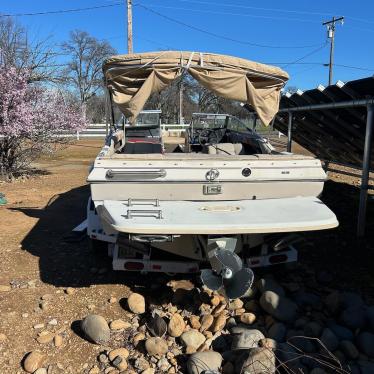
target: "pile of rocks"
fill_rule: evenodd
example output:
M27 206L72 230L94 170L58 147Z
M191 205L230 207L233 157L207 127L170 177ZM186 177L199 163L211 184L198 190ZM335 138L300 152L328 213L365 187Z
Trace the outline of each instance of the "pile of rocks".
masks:
M110 321L99 315L88 315L80 323L82 334L88 341L102 346L96 362L86 369L87 374L110 373L144 374L161 373L182 373L199 374L203 372L233 374L275 373L284 368L291 372L318 374L332 372L365 374L374 373L374 307L368 307L358 294L336 291L310 273L302 274L286 274L281 283L271 277L260 278L245 298L228 301L223 296L205 289L200 289L187 281L172 281L171 299L157 303L157 297L145 297L133 292L128 298L124 318ZM45 368L45 356L38 352L30 352L22 363L26 372L41 374Z

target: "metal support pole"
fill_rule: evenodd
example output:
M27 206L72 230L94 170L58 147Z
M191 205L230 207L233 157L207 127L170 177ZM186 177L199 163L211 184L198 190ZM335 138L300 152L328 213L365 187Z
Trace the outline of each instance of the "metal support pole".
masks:
M288 135L287 148L287 152L290 152L291 154L292 146L292 129L293 115L290 111L288 114Z
M367 197L369 184L370 162L371 151L372 135L374 123L374 105L372 104L367 106L367 114L366 129L364 150L362 172L360 194L358 219L357 232L357 237L363 237L365 233L366 212L367 204Z

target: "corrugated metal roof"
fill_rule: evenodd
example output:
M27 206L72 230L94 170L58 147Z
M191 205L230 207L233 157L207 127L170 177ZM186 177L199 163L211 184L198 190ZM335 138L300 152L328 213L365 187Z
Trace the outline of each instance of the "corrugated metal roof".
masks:
M353 108L300 111L293 113L293 124L292 139L315 154L317 158L360 166L362 165L366 125L366 107L351 107ZM341 102L364 99L374 98L374 77L361 79L347 82L338 81L335 85L325 87L321 85L314 89L306 91L299 90L293 94L287 93L281 97L280 109L284 109L312 105ZM275 117L274 127L287 135L288 121L288 113L281 112ZM374 170L374 151L372 146L372 167Z

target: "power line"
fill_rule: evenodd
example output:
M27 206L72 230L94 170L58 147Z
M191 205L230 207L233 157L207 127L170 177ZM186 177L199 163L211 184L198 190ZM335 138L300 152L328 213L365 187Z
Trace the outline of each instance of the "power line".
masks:
M30 16L45 15L52 14L56 14L69 13L87 11L92 10L119 6L124 4L121 2L117 2L117 3L101 5L97 6L81 8L66 9L53 11L38 12L28 13L22 13L4 14L0 14L0 17L11 17Z
M185 27L217 38L244 45L248 45L256 47L266 48L279 49L295 49L310 48L316 45L302 46L280 46L261 44L240 40L223 35L217 34L207 30L199 28L199 27L191 25L179 20L173 18L159 12L142 4L138 3L137 6L142 8L158 16L174 23L176 23Z
M298 59L283 66L283 68L285 68L291 65L298 63L304 59L319 52L321 50L326 47L327 43L326 41L323 45L316 49L312 51Z
M254 18L267 19L275 20L290 21L297 21L305 23L305 22L312 23L318 23L320 22L308 19L303 19L284 17L278 17L262 15L257 15L245 13L236 13L220 11L206 10L202 9L186 8L173 6L169 6L154 4L148 4L154 7L159 8L179 10L194 12L204 13L211 14L226 15L246 17Z

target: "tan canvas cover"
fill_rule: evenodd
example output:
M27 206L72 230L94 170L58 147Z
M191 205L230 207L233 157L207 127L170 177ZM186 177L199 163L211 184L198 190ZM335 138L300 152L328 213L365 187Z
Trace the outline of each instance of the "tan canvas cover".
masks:
M288 74L279 68L258 63L235 57L208 53L190 52L164 51L114 56L106 60L103 67L107 85L113 96L114 101L132 124L151 94L165 89L172 81L186 71L202 85L216 94L225 98L239 101L251 105L265 125L269 124L279 109L280 91L288 79Z

